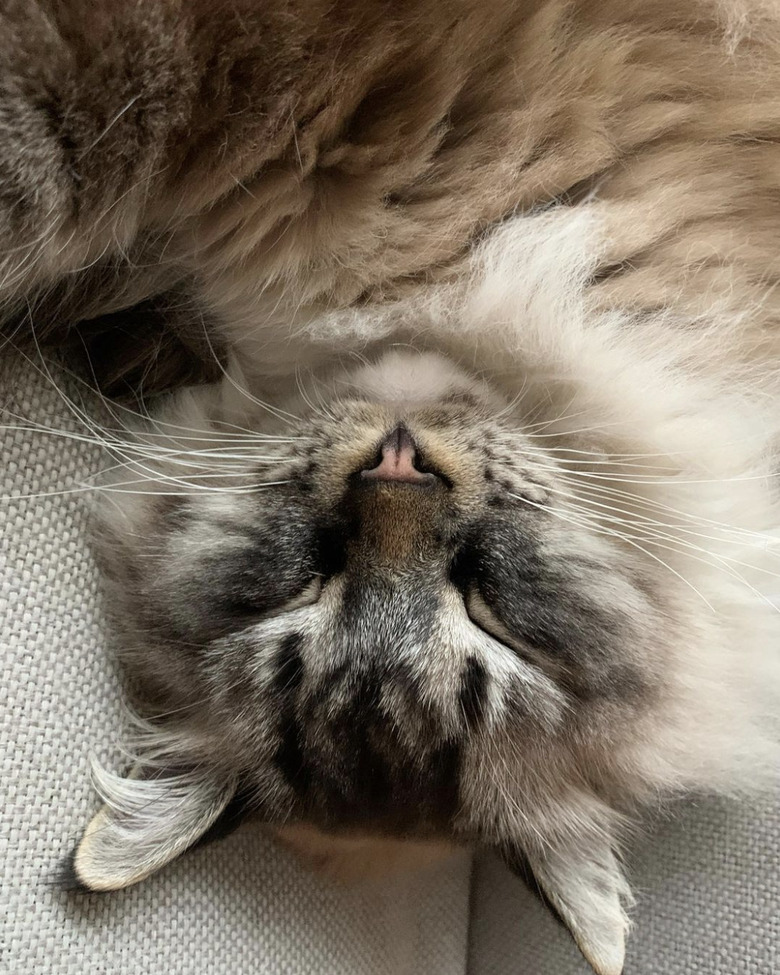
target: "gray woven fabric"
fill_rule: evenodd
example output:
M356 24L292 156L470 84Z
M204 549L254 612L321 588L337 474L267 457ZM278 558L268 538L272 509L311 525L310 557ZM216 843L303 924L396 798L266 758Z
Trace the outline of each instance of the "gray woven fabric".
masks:
M749 805L709 802L682 811L646 838L636 852L629 870L637 900L624 975L780 975L780 806L775 799ZM469 975L593 975L568 936L526 888L493 857L484 857L474 866Z
M470 862L464 856L412 879L348 890L312 878L257 831L241 830L225 841L189 854L137 888L109 895L66 895L50 884L61 858L69 851L96 807L89 784L88 757L93 751L109 765L119 763L115 742L121 722L119 682L100 615L98 581L85 541L83 495L76 490L82 478L100 467L100 452L90 445L22 430L5 431L0 442L0 496L47 495L0 503L0 679L3 751L0 850L0 971L15 975L397 975L460 975L465 972ZM27 369L9 394L7 376L0 394L8 408L53 428L79 430L51 385Z

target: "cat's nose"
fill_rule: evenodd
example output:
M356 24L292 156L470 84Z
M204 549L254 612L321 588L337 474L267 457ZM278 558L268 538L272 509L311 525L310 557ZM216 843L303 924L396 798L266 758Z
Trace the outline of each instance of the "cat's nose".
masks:
M374 468L361 470L360 479L369 482L386 482L424 486L434 486L439 480L437 473L423 467L418 448L408 430L403 424L399 424L385 439L380 446L378 462Z

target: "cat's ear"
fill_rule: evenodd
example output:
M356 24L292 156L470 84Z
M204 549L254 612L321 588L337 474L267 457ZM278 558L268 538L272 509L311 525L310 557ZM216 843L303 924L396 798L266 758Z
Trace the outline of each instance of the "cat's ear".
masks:
M75 852L63 881L68 886L97 891L116 890L138 882L156 871L202 839L230 807L238 786L237 777L201 766L166 768L157 765L136 766L127 778L120 777L97 766L93 769L95 784L105 803L90 822Z
M598 975L621 975L624 965L626 936L630 923L623 906L631 903L631 894L612 846L606 837L592 834L548 849L541 853L528 854L508 844L499 851L507 864L551 910L570 932L582 953Z

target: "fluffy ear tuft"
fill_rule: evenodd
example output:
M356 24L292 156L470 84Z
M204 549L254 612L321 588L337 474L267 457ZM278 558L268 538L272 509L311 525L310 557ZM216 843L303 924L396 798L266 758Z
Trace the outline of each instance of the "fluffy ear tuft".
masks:
M631 894L611 845L605 837L592 835L546 850L541 854L528 854L514 847L505 847L500 851L507 865L536 892L570 932L584 956L598 975L622 975L625 955L625 942L629 921L622 904L632 904Z
M233 799L238 783L235 776L200 766L167 770L158 766L137 766L126 779L93 765L93 771L96 787L105 803L89 824L72 860L72 867L68 872L70 886L95 891L117 890L142 880L182 853L208 831Z

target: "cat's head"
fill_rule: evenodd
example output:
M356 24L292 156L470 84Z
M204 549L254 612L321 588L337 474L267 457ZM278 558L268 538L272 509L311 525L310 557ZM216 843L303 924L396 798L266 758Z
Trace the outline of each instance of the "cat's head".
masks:
M520 407L436 356L392 353L278 408L244 404L242 421L217 390L187 393L169 405L166 422L138 434L146 456L108 495L98 517L97 543L129 671L156 720L148 725L138 766L126 781L100 772L99 786L107 799L74 857L77 878L91 889L113 889L138 881L191 845L239 807L270 824L301 824L336 834L445 840L494 847L515 869L528 872L601 974L622 968L626 888L615 854L624 816L675 769L664 749L685 694L676 647L689 635L688 605L646 547L608 529L610 519L582 518L583 495L541 423L520 420ZM140 474L144 481L124 494L122 485Z

